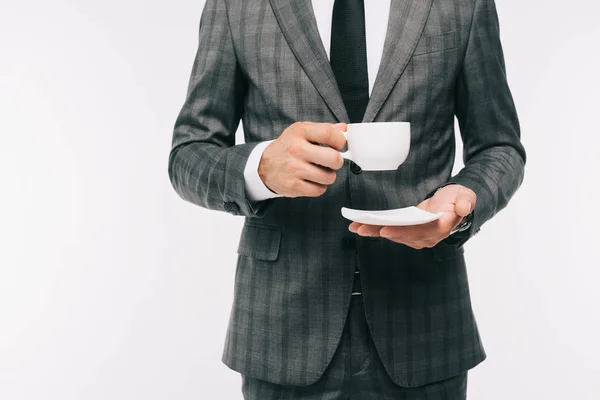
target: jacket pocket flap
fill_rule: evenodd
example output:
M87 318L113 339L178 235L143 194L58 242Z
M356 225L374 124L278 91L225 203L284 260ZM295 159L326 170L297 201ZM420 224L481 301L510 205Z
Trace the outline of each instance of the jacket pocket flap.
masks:
M442 33L435 35L429 36L425 35L421 37L413 54L413 56L432 53L455 48L456 44L455 31L451 31L449 32Z
M277 259L279 251L281 239L281 229L277 227L253 223L246 222L243 227L238 248L238 254L244 256L262 260L273 261Z

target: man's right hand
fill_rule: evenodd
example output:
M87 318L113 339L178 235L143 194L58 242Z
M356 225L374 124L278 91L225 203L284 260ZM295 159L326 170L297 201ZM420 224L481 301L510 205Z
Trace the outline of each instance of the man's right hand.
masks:
M347 127L345 123L332 124L328 123L298 122L288 127L280 136L266 147L259 164L258 173L264 184L272 191L285 197L318 197L324 193L329 185L333 184L336 178L336 171L343 166L343 157L339 152L345 145L346 139L342 131L346 131ZM330 147L321 146L323 144Z

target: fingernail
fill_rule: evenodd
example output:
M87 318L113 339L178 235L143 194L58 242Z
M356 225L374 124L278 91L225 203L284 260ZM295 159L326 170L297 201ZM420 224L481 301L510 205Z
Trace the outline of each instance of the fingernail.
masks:
M348 228L350 232L355 233L356 233L356 228L355 230L352 226L348 226L350 227Z
M370 232L366 232L362 234L362 236L369 237L373 236L372 235Z
M392 238L393 237L389 234L381 234L382 237L388 239Z

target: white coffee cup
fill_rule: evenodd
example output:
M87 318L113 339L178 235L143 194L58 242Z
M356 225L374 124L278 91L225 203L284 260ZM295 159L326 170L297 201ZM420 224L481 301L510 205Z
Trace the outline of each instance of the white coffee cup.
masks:
M410 122L373 122L371 123L355 123L347 125L347 131L343 132L347 139L348 151L341 153L344 158L353 161L365 171L373 171L396 170L406 159L410 149Z

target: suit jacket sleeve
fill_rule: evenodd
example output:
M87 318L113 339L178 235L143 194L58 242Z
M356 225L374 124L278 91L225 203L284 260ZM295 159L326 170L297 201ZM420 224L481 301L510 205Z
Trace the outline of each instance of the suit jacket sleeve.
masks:
M175 124L168 167L169 177L176 192L185 200L205 208L226 211L235 215L260 216L267 202L250 202L246 197L244 170L248 157L253 149L258 143L235 145L235 134L241 118L248 84L237 62L229 25L225 0L207 0L200 20L199 43L192 70L186 98Z
M478 231L484 223L505 207L510 199L522 183L526 154L520 140L520 129L516 109L507 82L503 52L500 40L498 18L494 0L476 0L469 36L462 67L456 82L455 113L457 117L464 146L463 150L465 167L450 180L473 190L477 196L471 228L460 242L464 242Z

